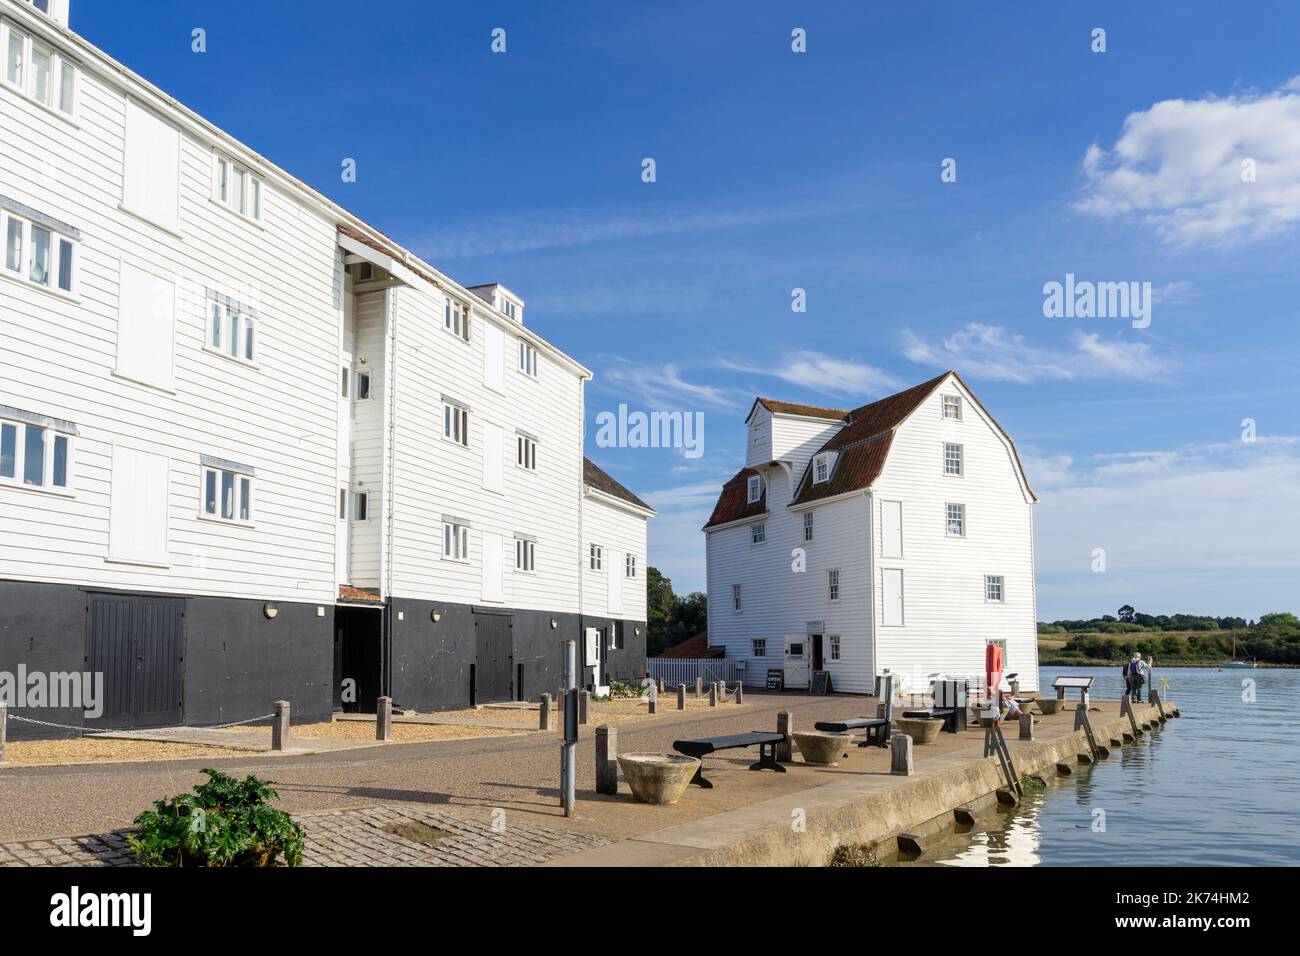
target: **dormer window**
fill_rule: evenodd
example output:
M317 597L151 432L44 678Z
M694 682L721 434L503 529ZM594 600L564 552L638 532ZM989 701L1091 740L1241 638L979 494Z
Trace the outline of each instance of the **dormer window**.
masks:
M762 494L762 480L760 476L749 476L748 483L748 504L754 504L760 501Z
M814 474L813 478L814 484L826 483L829 480L831 467L830 453L824 453L816 456L814 460Z
M960 421L962 418L962 401L960 396L952 395L944 395L942 398L942 415L943 419Z

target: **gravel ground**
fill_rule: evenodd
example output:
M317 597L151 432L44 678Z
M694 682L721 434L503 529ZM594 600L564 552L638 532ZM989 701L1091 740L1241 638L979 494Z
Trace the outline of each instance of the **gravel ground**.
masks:
M394 740L398 742L412 742L482 737L508 736L511 732L490 728L479 728L463 725L437 725L403 724L395 721L393 725ZM290 741L306 738L318 738L373 741L375 737L375 726L372 722L348 721L291 726ZM267 728L255 727L241 727L229 729L269 736L270 732Z
M174 743L88 738L75 739L7 742L5 750L6 761L12 766L121 761L171 760L211 756L231 756L240 752L228 748Z

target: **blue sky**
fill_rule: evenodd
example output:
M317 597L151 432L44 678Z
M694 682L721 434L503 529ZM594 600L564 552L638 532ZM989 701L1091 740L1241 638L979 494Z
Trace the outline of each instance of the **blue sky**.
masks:
M389 0L382 15L351 2L73 0L72 27L208 118L467 284L501 280L528 301L527 323L594 370L588 416L618 405L705 413L705 454L694 461L673 450L596 449L589 421L591 456L661 511L651 527L651 558L682 591L704 587L703 525L720 483L740 466L744 416L755 394L852 407L955 367L1017 441L1042 502L1036 507L1039 618L1090 616L1129 603L1152 613L1186 611L1250 616L1294 606L1300 574L1300 463L1295 252L1300 206L1300 60L1294 48L1300 12L1293 4L1143 3L1035 4L660 3L447 3ZM1122 319L1045 318L1042 286L1069 273L1090 281L1149 281L1156 295L1149 329ZM341 182L342 158L358 160L358 182ZM208 53L190 52L193 28L207 30ZM808 313L791 313L794 287L807 289ZM491 30L506 30L506 54L491 53ZM806 29L807 53L791 52L792 29ZM940 182L940 163L955 158L957 182ZM1090 571L1096 547L1107 549L1107 573ZM655 158L657 182L641 182L643 158ZM1095 27L1106 30L1106 52L1091 52ZM1257 441L1242 442L1244 418L1256 420ZM1255 160L1255 181L1242 182L1241 160Z

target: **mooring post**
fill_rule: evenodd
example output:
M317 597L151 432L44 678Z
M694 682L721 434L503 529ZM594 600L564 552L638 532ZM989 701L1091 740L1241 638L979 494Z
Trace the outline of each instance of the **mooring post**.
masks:
M376 730L376 741L391 741L393 737L392 708L392 697L382 696L377 699Z
M781 762L792 762L792 716L790 712L783 710L777 714L777 733L784 735L784 739L775 745L776 761Z
M734 702L738 705L743 704L743 681L737 680L734 696Z
M1034 740L1034 720L1032 716L1028 714L1022 714L1019 718L1019 740Z
M7 708L4 704L0 704L0 764L6 763L5 752L7 721Z
M283 700L273 702L272 742L271 751L283 751L289 739L290 727L290 702Z
M547 693L543 693L540 697L539 720L539 731L550 731L553 729L552 724L552 700L551 695Z
M661 677L657 681L658 693L666 693L666 688L665 679Z
M566 817L572 816L574 811L576 783L576 746L578 738L578 699L576 693L576 642L565 641L562 648L563 716L564 737L561 749L561 804Z
M590 695L588 691L584 689L578 692L578 721L580 725L589 725L589 701Z
M890 735L891 769L890 774L908 776L913 774L914 767L913 760L913 741L910 735L894 733Z
M595 729L596 775L596 787L598 794L617 795L617 729L602 724Z
M710 707L716 707L718 702L718 687L716 682L710 683L708 698Z
M683 712L686 708L686 686L684 683L678 685L677 692L677 709Z
M695 698L698 699L702 697L702 676L696 676L695 683Z

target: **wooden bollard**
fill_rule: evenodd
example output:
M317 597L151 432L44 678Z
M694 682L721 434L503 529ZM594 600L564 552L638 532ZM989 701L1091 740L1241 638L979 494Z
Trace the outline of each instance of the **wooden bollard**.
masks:
M649 715L655 715L657 712L657 697L653 695L647 701Z
M664 678L660 677L658 680L658 693L666 693L666 686Z
M913 755L913 740L909 735L896 733L890 735L891 775L911 776L914 770Z
M710 707L716 707L718 703L718 687L716 682L710 684L708 698Z
M1034 719L1032 715L1024 714L1019 717L1019 740L1034 740Z
M686 684L679 684L677 690L677 709L683 712L686 708Z
M617 795L617 729L606 725L601 725L595 729L596 776L596 787L598 794Z
M272 736L271 751L283 751L289 740L290 728L290 702L284 700L274 701L273 708Z
M578 692L578 721L579 725L589 725L589 702L590 694L585 689Z
M775 745L776 761L781 762L792 762L792 716L790 712L782 710L777 714L777 733L785 735L783 740Z
M695 698L699 700L702 696L702 677L697 675L695 682Z
M738 705L743 704L743 681L737 681L734 696L734 702Z
M539 721L539 731L552 731L552 699L550 694L545 693L540 696Z
M393 737L392 708L392 697L382 696L377 699L376 728L376 741L391 741Z
M0 764L6 763L5 751L7 724L7 707L0 703Z

